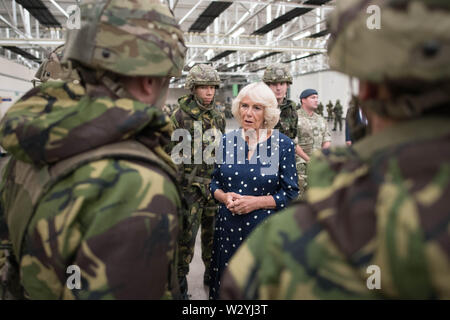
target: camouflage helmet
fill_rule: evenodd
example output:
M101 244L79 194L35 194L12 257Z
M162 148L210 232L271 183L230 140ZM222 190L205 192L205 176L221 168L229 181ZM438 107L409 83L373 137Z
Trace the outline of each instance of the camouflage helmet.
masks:
M292 76L289 70L287 65L279 63L275 63L268 66L265 71L263 77L262 81L267 84L268 83L277 83L286 82L290 84L292 84Z
M450 64L448 58L450 54L450 1L446 0L350 0L339 1L328 22L331 35L328 49L330 68L374 83L379 83L389 80L400 80L405 79L432 82L450 78ZM378 30L370 18L378 13L381 17L381 24ZM375 10L369 15L370 9Z
M63 62L70 60L76 61L87 67L94 69L106 70L120 75L133 76L177 77L181 75L186 51L182 32L171 11L158 0L87 0L80 6L81 16L81 28L68 31L66 46Z
M219 75L216 70L212 67L208 65L204 64L198 64L191 68L187 77L185 85L185 89L192 90L197 86L204 85L209 85L218 87L221 82Z

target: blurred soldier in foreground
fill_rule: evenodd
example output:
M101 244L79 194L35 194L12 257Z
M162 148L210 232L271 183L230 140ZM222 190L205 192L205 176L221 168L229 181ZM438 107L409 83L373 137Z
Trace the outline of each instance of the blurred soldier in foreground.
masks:
M189 207L183 214L185 221L182 234L179 240L179 262L178 273L182 292L186 298L188 290L186 276L189 272L189 266L193 257L196 237L200 224L201 228L202 259L205 265L204 284L209 286L209 269L212 252L214 225L214 218L217 206L209 191L209 187L212 172L214 168L213 164L206 164L204 158L201 164L194 164L194 152L205 150L209 144L206 140L202 145L193 146L190 164L182 164L180 169L183 193ZM185 88L191 91L190 94L180 97L178 101L179 107L173 112L171 119L176 129L182 128L188 130L194 143L195 137L200 137L199 141L202 141L201 134L210 129L217 130L225 134L225 116L215 108L215 96L220 84L220 78L217 72L210 65L198 64L191 69L186 80ZM199 130L194 130L195 121L200 122Z
M369 135L348 148L319 153L310 161L307 200L269 219L265 225L255 231L235 255L222 282L222 298L279 299L350 299L354 298L381 299L450 299L450 94L450 3L444 0L374 1L338 1L336 10L332 13L329 27L332 35L329 47L330 66L336 70L360 79L359 101L369 121ZM379 5L383 16L381 30L369 30L366 26L367 14L366 9L369 4Z
M186 50L182 32L168 8L156 0L110 0L101 2L88 1L81 6L82 29L69 31L63 61L69 69L76 68L81 77L80 84L73 81L49 81L25 94L7 113L0 124L0 143L12 156L2 174L0 208L0 236L2 247L1 273L3 297L42 299L155 299L180 297L176 271L176 242L178 231L178 212L181 207L181 199L176 184L175 166L162 147L169 141L172 127L161 109L166 98L170 77L181 75ZM16 282L20 270L20 287Z

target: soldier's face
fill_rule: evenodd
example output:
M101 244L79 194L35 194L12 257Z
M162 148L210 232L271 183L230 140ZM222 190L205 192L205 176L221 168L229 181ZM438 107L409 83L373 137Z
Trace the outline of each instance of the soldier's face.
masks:
M287 82L283 82L281 83L270 83L269 86L274 93L278 102L282 101L285 97L287 92L288 87L288 83Z
M249 97L244 97L241 101L239 107L239 112L241 120L241 127L245 130L252 129L257 130L263 128L264 116L264 106L254 103Z
M312 95L306 98L302 99L302 106L303 106L308 109L317 109L318 104L319 100L318 99L318 95Z
M215 93L215 86L204 85L202 86L197 86L194 91L194 94L204 103L202 104L208 105L213 101Z

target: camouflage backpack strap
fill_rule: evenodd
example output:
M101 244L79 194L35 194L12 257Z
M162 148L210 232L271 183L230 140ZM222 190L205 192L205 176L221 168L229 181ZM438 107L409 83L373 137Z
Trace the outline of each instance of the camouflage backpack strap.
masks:
M214 107L211 111L212 116L214 120L215 125L224 135L225 131L225 128L226 124L225 119L222 113L218 112Z
M122 142L115 143L103 146L94 150L88 151L62 161L52 166L45 166L38 169L27 163L14 160L14 164L9 169L9 177L11 173L14 180L10 182L10 187L16 189L11 191L13 195L8 203L5 215L15 256L20 258L23 239L29 223L34 213L35 208L41 197L56 183L80 167L91 162L107 158L130 160L137 160L156 165L165 171L177 187L176 172L169 165L162 160L152 151L140 143L136 141L127 140ZM4 187L8 188L8 184Z

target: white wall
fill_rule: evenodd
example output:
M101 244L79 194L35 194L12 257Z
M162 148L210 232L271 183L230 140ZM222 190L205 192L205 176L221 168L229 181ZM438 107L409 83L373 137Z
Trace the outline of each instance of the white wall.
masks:
M36 70L30 69L24 66L11 61L4 58L0 56L0 98L10 98L13 100L10 102L0 102L0 118L2 118L5 113L14 102L18 100L21 96L33 87L31 81L33 78Z
M312 73L300 76L293 79L293 83L291 87L291 99L298 103L300 102L299 97L302 91L306 89L315 89L318 91L319 99L324 105L324 114L326 114L326 103L327 105L330 99L334 105L338 98L344 108L344 116L345 116L351 97L350 78L346 75L333 71L322 71L320 72ZM358 80L353 81L354 94L358 93Z

